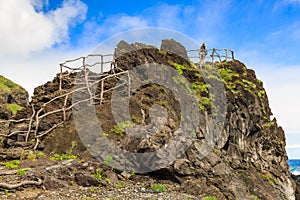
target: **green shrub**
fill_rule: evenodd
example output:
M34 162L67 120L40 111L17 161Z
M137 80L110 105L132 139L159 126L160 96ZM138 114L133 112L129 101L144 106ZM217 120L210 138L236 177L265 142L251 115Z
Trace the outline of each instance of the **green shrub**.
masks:
M6 162L5 164L6 168L11 169L18 169L20 164L20 161L18 160L14 160L12 161Z
M53 161L57 161L68 160L75 159L78 157L74 155L63 154L59 155L61 154L56 154L52 157L50 157L50 160Z
M168 61L171 66L172 64L173 68L174 66L176 70L179 75L182 75L183 73L183 69L184 71L187 67L183 65L176 63L175 63L172 61Z
M0 75L0 88L3 90L7 90L5 91L12 89L17 88L15 87L19 86L10 80Z
M113 158L112 156L107 156L104 161L104 164L107 165L108 165L112 162Z
M19 169L17 172L18 175L25 175L26 173L29 169L27 168L25 169Z
M118 181L120 182L115 183L115 186L118 188L124 188L126 185L126 183L122 181Z
M6 108L11 111L14 116L17 112L18 111L23 109L24 108L14 103L12 104L8 104L7 103Z
M27 157L27 159L34 161L35 161L35 160L37 156L36 154L29 154Z
M218 71L221 76L223 81L225 82L232 81L233 77L239 77L239 74L235 73L231 70L226 68L221 68L219 69L218 70Z
M101 180L103 177L100 170L98 169L96 169L96 173L92 176L95 178Z
M203 198L201 199L203 200L218 200L216 197L212 196L207 196Z
M166 186L162 184L155 184L152 186L152 190L159 192L166 192L167 190Z
M39 157L44 157L45 155L45 153L40 151L36 153L36 156Z
M259 197L254 194L251 195L251 196L253 200L261 200Z
M134 127L134 124L129 121L126 121L122 122L114 126L110 131L111 132L121 136L123 136L124 132L125 132L125 128L129 128Z

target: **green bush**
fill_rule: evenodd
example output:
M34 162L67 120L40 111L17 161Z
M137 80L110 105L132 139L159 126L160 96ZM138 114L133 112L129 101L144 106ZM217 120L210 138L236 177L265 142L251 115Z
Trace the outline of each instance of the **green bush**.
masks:
M11 169L18 169L20 164L20 161L18 160L14 160L12 161L6 162L5 164L6 168Z
M122 122L114 126L110 131L111 132L121 136L123 136L124 131L125 133L125 128L129 128L134 127L134 124L129 121L126 121Z
M19 169L17 172L18 175L25 175L26 173L29 169L27 168L25 169Z
M122 181L117 182L115 185L117 188L124 188L126 185L126 183Z
M57 161L68 160L74 159L78 158L74 155L63 154L59 155L61 154L56 154L52 157L50 157L50 160L53 161Z
M254 194L251 195L251 196L253 200L261 200L259 197Z
M8 104L7 103L6 108L12 112L14 116L17 112L17 111L21 110L24 108L14 103L12 104Z
M96 174L93 175L94 178L101 180L103 177L100 170L98 169L96 169Z
M167 190L165 185L161 184L155 184L152 186L152 190L159 192L166 192Z
M17 84L16 84L10 80L0 75L0 88L5 89L3 88L8 88L12 89L18 86Z
M207 196L203 198L201 199L203 200L218 200L216 197L212 196Z

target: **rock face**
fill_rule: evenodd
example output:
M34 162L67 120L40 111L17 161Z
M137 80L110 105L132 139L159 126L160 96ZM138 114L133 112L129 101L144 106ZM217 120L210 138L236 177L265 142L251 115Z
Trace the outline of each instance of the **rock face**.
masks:
M292 176L296 183L296 200L300 199L300 176L298 175L292 175Z
M29 104L28 99L28 93L25 89L18 85L14 83L10 80L0 75L0 90L1 94L0 99L0 104L12 104L14 103L19 105L20 106L24 107Z
M160 49L166 51L168 51L180 56L185 59L187 60L189 59L188 57L186 48L175 40L171 39L170 40L164 39L166 40L162 40L162 41Z
M28 93L25 89L6 78L0 75L0 121L2 120L6 120L10 119L13 115L15 115L17 111L29 105L28 98ZM4 133L5 132L6 134L8 124L6 123L0 123L0 132Z
M295 193L296 185L290 174L285 147L285 138L284 131L277 125L276 118L272 119L267 96L261 81L257 79L254 71L248 68L241 62L237 60L212 64L208 63L200 67L188 60L185 48L178 43L171 40L164 40L160 49L142 44L128 44L124 41L120 42L115 52L116 58L115 62L117 67L113 72L109 72L105 75L132 70L141 65L149 66L153 63L172 68L176 75L171 75L171 80L165 80L166 85L171 82L179 87L178 91L194 96L198 112L199 121L192 131L192 139L185 152L170 163L157 153L143 158L143 163L130 162L126 163L129 168L133 166L137 168L150 167L167 163L164 167L145 174L157 179L167 179L180 184L178 191L183 191L201 198L208 195L223 199L295 199ZM192 105L183 106L175 91L171 90L162 84L153 83L148 76L149 83L143 85L132 94L129 103L129 120L124 116L120 106L119 115L125 121L116 123L112 109L112 89L125 77L119 76L108 76L96 89L97 93L101 87L108 91L103 96L103 101L95 103L97 117L105 136L117 147L135 153L144 153L155 152L167 146L177 135L182 134L181 122L194 119ZM34 123L32 129L44 136L39 138L42 142L37 147L47 152L66 153L74 140L78 145L72 149L84 157L89 156L85 151L88 146L84 146L77 134L77 129L91 129L84 124L74 127L73 113L69 110L64 117L58 113L48 116L40 122L37 128ZM72 105L72 97L55 101L45 106L44 104L54 98L73 89L76 74L66 74L63 83L63 91L58 91L59 78L55 77L53 81L37 88L31 103L36 111L44 107L42 113L60 108L63 104ZM24 141L24 137L14 136L4 140L4 148L11 148ZM226 99L224 113L216 113L216 108L219 103L216 95L224 93ZM211 120L219 117L224 119L222 127L218 133L210 134L210 127L219 126ZM32 116L32 106L28 106L15 116L15 120ZM26 130L26 123L12 123L9 128L10 132L20 129ZM155 105L162 111L157 119L152 119ZM168 154L178 154L182 149L170 146ZM95 145L100 137L96 136L90 141L89 146ZM126 92L118 97L118 102L126 101ZM191 116L182 117L182 109L187 109ZM220 88L214 89L211 85L223 85L224 91ZM128 134L135 128L140 135ZM113 160L122 162L122 157L114 156ZM210 145L206 152L203 151L203 145ZM91 120L87 114L86 121ZM216 138L214 134L222 135ZM36 139L31 134L30 139ZM137 160L133 155L132 161ZM147 78L147 74L140 73ZM56 128L48 132L52 127Z

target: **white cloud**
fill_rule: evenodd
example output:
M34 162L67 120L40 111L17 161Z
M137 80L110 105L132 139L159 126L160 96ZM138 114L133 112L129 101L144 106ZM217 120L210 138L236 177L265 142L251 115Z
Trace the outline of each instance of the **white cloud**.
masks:
M147 27L148 24L146 20L142 19L141 17L135 16L130 16L125 15L121 16L115 16L111 18L110 18L104 23L104 27L108 26L108 32L111 34L116 34L123 31L131 29L143 27Z
M26 54L35 51L43 50L43 49L51 47L52 45L60 43L68 38L68 31L70 26L78 21L83 20L87 10L87 6L78 0L64 0L62 7L56 9L48 13L38 12L37 10L41 9L43 3L47 4L47 1L43 2L38 0L10 0L8 1L0 1L0 45L0 54Z
M67 60L89 54L92 49L81 49L73 50L61 48L59 49L49 49L33 53L25 57L18 57L17 59L15 55L8 55L6 56L0 55L1 65L0 70L0 74L6 77L19 84L27 90L31 96L33 93L34 88L47 82L52 80L57 73L59 73L59 64Z
M214 2L208 1L204 1L191 5L181 5L183 4L174 5L164 3L153 6L142 11L137 15L118 14L109 16L109 17L86 22L85 27L84 36L81 41L80 45L94 45L106 38L124 31L136 28L153 27L157 27L171 29L187 34L192 37L200 43L205 41L214 45L218 43L218 34L225 28L223 25L227 19L226 14L230 11L231 1L219 0ZM216 27L218 27L218 31L216 31Z
M39 11L37 12L42 12L44 7L48 7L49 5L49 0L30 0L31 4L34 6L35 10Z
M85 23L84 28L84 32L82 37L79 42L79 46L87 46L96 45L100 42L101 42L108 37L112 36L121 32L126 31L132 29L145 27L149 26L148 21L139 16L131 16L123 14L119 14L117 15L113 15L107 18L100 22L94 21L89 21Z
M263 74L265 84L267 89L269 99L272 110L280 125L282 125L286 133L300 133L300 122L299 124L300 116L300 81L298 77L300 73L300 66L292 66L283 68L275 69L270 69Z
M49 20L54 24L55 30L55 31L52 38L53 43L59 43L63 42L68 39L69 29L69 27L74 25L79 22L82 22L85 18L85 17L87 10L87 6L80 1L78 0L65 0L63 3L62 7L55 10L51 12L46 15Z

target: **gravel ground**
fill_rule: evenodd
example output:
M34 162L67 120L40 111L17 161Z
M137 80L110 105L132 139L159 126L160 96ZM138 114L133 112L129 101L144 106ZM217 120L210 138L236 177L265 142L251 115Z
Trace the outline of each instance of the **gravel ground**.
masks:
M50 161L48 157L44 157L33 160L28 159L20 161L19 169L7 169L4 164L8 162L2 162L0 166L0 199L14 199L19 200L23 199L64 200L115 200L120 199L137 200L141 199L146 200L183 200L200 199L202 198L179 192L183 190L180 184L167 180L161 180L155 179L149 176L141 175L134 175L127 173L127 175L122 175L122 173L118 173L104 165L98 162L82 162L78 160L54 161ZM29 181L42 182L38 185L25 185L12 189L5 189L4 184L11 186L25 181ZM160 184L164 186L166 191L158 192L151 189L154 184ZM97 170L101 170L102 175L100 179L94 177ZM20 169L26 169L26 173L22 175L18 173ZM118 185L120 182L123 184Z

